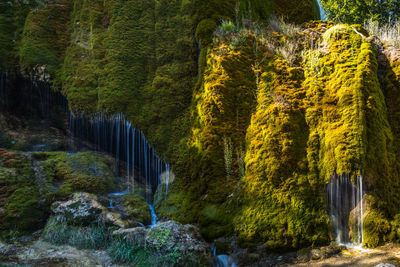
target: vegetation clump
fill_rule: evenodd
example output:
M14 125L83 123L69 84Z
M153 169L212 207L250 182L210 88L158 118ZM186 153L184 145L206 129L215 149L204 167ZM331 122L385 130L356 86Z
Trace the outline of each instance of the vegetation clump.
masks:
M151 214L149 206L143 197L140 196L136 194L128 194L123 197L123 201L122 204L126 215L148 226L151 222Z
M56 194L61 197L66 197L75 192L85 192L97 194L103 194L113 190L115 186L114 180L115 176L110 166L112 164L103 157L95 153L85 152L74 154L70 154L63 152L38 152L33 154L33 156L40 161L40 164L47 176L47 179L54 185L58 185L57 188Z
M27 156L20 153L3 150L0 150L0 218L0 237L11 238L26 234L38 229L43 226L47 217L51 199L50 189L50 185L48 181L41 181L36 177L29 159Z

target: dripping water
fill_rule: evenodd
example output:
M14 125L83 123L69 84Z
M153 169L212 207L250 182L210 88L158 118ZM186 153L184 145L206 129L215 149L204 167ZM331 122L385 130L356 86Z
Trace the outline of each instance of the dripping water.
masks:
M92 116L75 116L71 112L70 117L70 132L75 139L84 140L89 143L93 143L96 151L108 153L115 156L116 162L116 169L119 170L122 163L126 166L126 175L125 179L126 183L125 190L129 192L135 192L135 180L145 185L146 193L145 198L149 203L151 196L156 190L161 180L161 175L166 173L166 183L170 183L170 165L162 160L155 152L141 131L133 126L124 116L123 114L107 115L103 113L99 113ZM166 190L168 190L168 185L166 185ZM76 145L80 146L79 141Z
M7 87L8 81L8 72L4 72L6 73L1 73L0 78L0 102L1 102L4 109L7 109L8 105L8 91Z
M355 244L361 246L363 242L363 204L362 200L363 196L363 184L362 175L359 175L354 184L348 174L340 175L334 174L331 178L327 188L329 207L329 211L333 227L334 228L333 233L338 243L352 246ZM355 219L356 228L350 229L350 225L349 221L352 212ZM356 231L350 235L351 231Z
M316 0L319 10L320 16L320 20L327 20L326 13L320 1L321 0Z
M211 247L211 250L213 258L212 263L212 267L237 267L237 265L233 257L225 254L217 255L216 250L216 248L213 244Z

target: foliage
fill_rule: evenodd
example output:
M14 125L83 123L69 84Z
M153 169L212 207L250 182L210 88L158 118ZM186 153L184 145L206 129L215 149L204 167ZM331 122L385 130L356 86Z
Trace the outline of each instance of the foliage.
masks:
M17 70L18 62L18 52L17 46L19 43L21 37L21 33L24 26L26 17L30 11L32 9L43 4L44 1L34 0L30 0L26 1L22 0L18 0L14 1L2 1L0 4L0 71L2 72L9 71L9 72Z
M383 244L388 241L388 236L390 232L390 225L388 221L385 217L381 212L373 211L369 211L365 217L363 222L364 228L364 245L371 248L376 247Z
M113 262L117 263L128 264L131 266L194 266L200 266L198 260L192 256L188 255L181 255L180 251L176 249L169 249L166 251L159 251L150 249L149 247L142 243L138 243L130 238L124 238L116 235L113 239L111 244L108 249L108 253L112 256Z
M299 69L289 67L287 62L279 58L268 60L263 68L265 72L261 75L261 89L257 98L258 104L247 132L246 174L244 192L245 201L243 209L235 224L242 244L250 246L262 240L269 247L273 249L282 247L287 248L296 248L325 242L327 230L327 217L323 208L323 198L317 192L323 189L324 181L319 181L308 172L306 153L308 130L305 119L305 112L302 107L305 95L302 85L303 77ZM312 195L313 199L307 199Z
M149 266L152 259L152 257L148 251L141 245L134 243L130 242L130 240L125 239L121 237L116 237L118 238L114 238L108 249L108 253L112 256L113 262L128 264L135 266Z
M400 13L400 3L395 0L388 0L378 1L374 0L360 1L351 1L329 0L322 0L320 1L326 12L327 16L329 20L339 21L343 23L347 23L351 24L356 23L362 24L365 20L370 20L378 22L379 24L390 23L397 20Z
M272 12L288 16L285 21L303 22L318 16L315 1L238 1L170 1L74 0L71 14L63 14L54 26L62 28L61 23L71 21L70 29L60 29L58 37L70 32L72 37L65 51L60 44L45 41L35 35L43 31L43 17L52 5L48 4L31 13L26 22L20 53L22 65L29 66L52 61L73 112L124 112L134 125L142 129L155 149L173 164L178 178L166 200L156 205L159 214L186 222L198 222L206 239L237 233L242 244L251 246L261 242L272 248L297 248L326 242L329 237L329 224L324 197L325 186L331 174L350 174L354 180L362 172L368 193L374 197L365 232L367 246L375 246L385 241L390 233L387 226L396 225L395 214L399 213L397 200L391 198L399 192L398 172L399 140L398 62L392 61L380 66L381 82L378 78L377 52L369 40L358 34L355 29L367 37L361 26L335 25L316 22L306 30L283 21L271 22L268 29L264 23ZM106 192L112 185L105 176L83 171L88 165L75 166L70 157L61 155L43 160L42 166L55 182L62 176L66 184L57 192L61 195L80 189L93 192ZM392 1L383 1L379 8L374 2L336 2L326 0L329 16L336 12L339 20L362 23L366 17L385 23ZM392 40L397 26L390 26L380 35ZM91 155L77 160L94 161L103 174L109 173ZM131 252L121 244L121 261L128 260ZM222 136L230 137L229 153L224 153L225 143ZM225 155L229 155L229 176L227 181ZM22 191L36 199L35 192ZM8 39L14 32L4 31ZM140 249L136 253L153 253ZM39 46L44 48L33 53Z
M101 224L97 225L93 225L89 227L84 227L70 226L63 222L58 222L56 217L51 217L48 221L45 228L43 232L43 236L44 240L57 245L70 245L75 247L79 249L100 249L104 248L108 246L110 241L110 235L105 227Z
M197 26L195 35L196 37L197 42L202 46L200 47L205 47L210 44L212 43L212 39L213 33L217 27L217 26L216 22L212 19L203 19Z

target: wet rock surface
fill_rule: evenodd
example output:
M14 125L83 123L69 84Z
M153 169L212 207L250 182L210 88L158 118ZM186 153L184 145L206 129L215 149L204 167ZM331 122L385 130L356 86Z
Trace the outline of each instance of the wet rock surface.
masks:
M107 252L102 250L79 250L70 246L56 246L41 240L38 240L29 245L23 246L18 244L8 245L0 243L0 264L6 264L12 266L49 266L53 267L64 266L83 266L87 267L98 266L119 266L112 263L111 259Z

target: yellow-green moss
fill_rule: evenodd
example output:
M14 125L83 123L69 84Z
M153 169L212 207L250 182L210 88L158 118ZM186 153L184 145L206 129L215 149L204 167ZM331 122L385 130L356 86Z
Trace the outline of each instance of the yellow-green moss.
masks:
M363 36L359 35L354 29L346 25L338 25L329 29L324 35L324 53L312 52L319 59L307 62L305 85L310 106L307 110L307 118L313 142L308 148L310 168L314 168L319 172L321 177L327 181L333 173L342 174L351 174L354 182L360 171L363 176L364 189L375 198L374 203L369 203L371 215L367 212L366 219L369 224L364 230L365 246L375 246L381 243L376 237L377 229L387 224L377 223L377 228L370 227L374 218L373 214L379 212L385 220L392 217L398 209L397 199L391 199L398 191L397 173L394 155L393 138L392 130L389 124L385 100L378 78L378 72L377 53L370 42ZM386 232L384 228L380 233Z
M307 155L306 150L309 131L306 121L304 106L306 95L305 89L301 86L304 76L300 68L290 68L285 60L275 58L263 67L257 108L247 132L246 173L244 192L245 201L243 210L236 222L236 230L238 231L240 240L243 245L253 245L259 243L264 243L271 248L296 248L326 242L328 234L327 219L322 192L325 184L312 173L308 173Z

